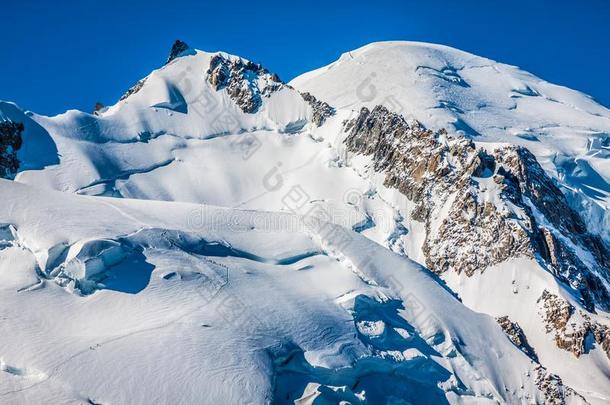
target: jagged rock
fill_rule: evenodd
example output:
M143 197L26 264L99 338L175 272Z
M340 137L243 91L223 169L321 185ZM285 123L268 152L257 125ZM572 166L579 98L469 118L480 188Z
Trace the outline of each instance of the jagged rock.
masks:
M471 275L477 270L505 260L512 255L526 254L533 256L525 226L512 219L509 212L504 212L489 202L479 201L477 184L472 178L487 173L494 164L493 157L477 149L472 141L457 137L450 137L445 131L431 132L417 122L408 123L403 117L388 111L385 107L377 106L371 112L364 107L357 118L347 123L345 128L349 133L346 142L349 151L373 156L374 170L386 172L385 186L396 188L418 206L411 216L426 224L427 233L423 248L427 266L438 273L451 269ZM438 213L445 204L449 204L448 217L439 219Z
M416 205L410 217L425 224L426 236L422 247L427 267L438 273L450 270L464 273L469 276L490 266L520 256L543 260L556 277L572 287L591 311L596 305L606 309L610 304L610 296L600 277L610 282L610 252L601 239L588 233L580 216L569 207L565 197L527 149L515 146L503 146L490 153L462 136L449 136L445 130L434 132L415 121L410 122L382 106L376 106L372 111L363 107L357 117L345 123L344 130L349 133L345 140L348 151L371 156L375 171L385 172L385 185L397 189ZM595 259L595 263L586 265L575 252L578 248L589 251ZM538 223L538 217L544 218L545 227Z
M207 72L208 76L208 80L212 87L217 91L223 88L227 87L228 81L230 77L230 67L231 63L221 56L220 55L216 55L211 59L209 68Z
M22 137L22 132L24 131L24 127L23 123L6 120L4 121L0 121L0 178L10 178L15 175L19 167L19 161L17 157L17 151L21 148L23 140Z
M335 109L327 103L319 100L309 93L305 92L306 93L300 93L303 99L309 103L313 110L313 115L312 120L315 124L318 127L322 126L326 119L334 115L335 113Z
M544 395L544 404L561 405L571 403L571 399L576 398L582 403L588 403L585 398L573 389L565 385L560 377L555 374L549 373L546 368L541 365L537 365L534 371L535 375L535 382L538 388Z
M126 92L126 93L121 96L120 101L127 99L131 95L136 93L143 87L145 83L147 78L144 78L140 80Z
M541 304L544 310L544 319L546 323L546 327L547 333L555 330L564 329L575 310L574 307L565 300L556 295L544 290L540 298L538 299L538 303Z
M502 329L514 345L524 352L527 356L531 358L533 361L538 362L537 356L533 348L529 344L525 335L518 323L512 322L507 316L503 316L496 319L498 323Z
M176 40L171 48L170 53L167 60L165 64L167 64L178 57L182 53L191 48L186 43L180 40ZM124 100L133 94L137 93L144 85L147 79L146 77L137 82L120 97L120 101Z
M495 154L497 161L501 163L504 170L505 182L512 182L512 187L517 189L518 198L513 197L512 201L530 202L555 231L542 226L532 236L538 241L536 250L549 265L554 274L561 280L569 284L579 292L583 298L583 303L592 310L594 302L606 309L610 303L610 295L600 278L610 281L610 252L600 237L589 233L582 218L570 207L566 198L553 181L544 171L535 158L525 147L510 146ZM575 252L579 248L583 248L594 256L597 265L590 269L582 261Z
M226 57L221 54L217 54L211 59L209 68L207 72L207 79L211 86L217 91L225 89L230 97L240 108L245 113L256 113L261 106L263 97L268 97L274 92L282 88L283 84L276 74L272 74L260 65L240 58L230 57Z
M575 317L575 307L562 298L545 290L537 301L541 307L541 315L544 322L547 333L554 333L554 339L557 346L562 349L573 353L577 358L587 352L586 340L590 335L597 345L598 344L610 359L610 328L595 321L591 320L591 317L582 311L579 312L580 317Z
M170 53L166 62L166 64L177 58L179 55L189 49L190 49L189 45L182 41L178 39L174 43L171 49Z

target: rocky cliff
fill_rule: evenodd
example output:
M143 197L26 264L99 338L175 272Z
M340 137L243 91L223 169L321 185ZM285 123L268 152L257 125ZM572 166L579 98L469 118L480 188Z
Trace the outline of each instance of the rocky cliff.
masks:
M23 124L7 120L0 122L0 178L9 178L15 175L19 167L19 161L17 157L17 151L21 148L23 140L22 135L24 128Z
M371 156L374 170L385 173L385 185L397 189L417 206L411 213L412 219L425 223L426 236L423 248L427 266L436 272L454 271L471 275L475 272L515 257L526 256L537 260L578 295L586 307L592 310L597 305L606 309L610 301L607 286L610 281L610 252L600 238L589 233L579 215L569 206L565 197L526 148L508 145L490 151L478 146L471 140L458 136L450 136L443 130L435 132L425 128L417 121L408 121L380 105L371 110L362 107L357 117L344 123L344 129L348 134L345 143L349 152ZM588 251L586 264L577 252Z
M207 72L207 79L211 86L217 91L225 89L230 97L240 108L244 113L253 113L257 112L262 103L262 97L268 97L274 92L282 88L284 85L276 74L271 73L260 65L240 58L231 57L220 54L213 56L210 62L210 66Z

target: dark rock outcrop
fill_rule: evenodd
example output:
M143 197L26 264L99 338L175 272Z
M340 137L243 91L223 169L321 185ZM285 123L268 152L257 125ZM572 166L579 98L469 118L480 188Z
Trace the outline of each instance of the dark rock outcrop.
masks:
M15 122L8 120L0 121L0 178L12 178L17 172L19 168L19 161L17 157L17 151L21 148L23 140L22 135L24 128L23 123Z
M284 85L276 74L272 74L260 65L240 58L225 56L221 54L217 54L211 59L209 68L207 72L207 79L211 86L217 91L225 89L230 97L240 108L245 113L256 113L261 106L263 97L269 97L272 93L281 89Z
M534 350L529 344L524 332L518 324L510 320L507 316L503 316L496 319L498 323L511 342L526 354L536 365L534 371L534 380L536 385L544 397L544 403L563 405L571 402L572 399L577 399L581 403L587 403L584 397L570 387L565 385L562 380L558 375L551 373L541 364ZM556 306L552 305L546 308L550 311L550 315L557 324L565 325L570 317L571 309L561 303L559 299L555 301ZM547 291L545 297L550 298Z
M565 197L527 149L515 146L503 146L491 152L476 146L472 141L460 136L449 136L445 130L433 132L415 121L410 122L380 105L371 110L363 108L357 117L345 123L347 149L351 152L371 156L374 170L385 173L385 185L397 189L416 205L410 217L425 224L426 235L423 247L427 267L438 273L452 270L470 275L512 258L524 256L538 260L561 281L572 287L589 309L597 305L603 308L610 306L610 296L601 278L610 281L610 252L600 238L590 234L579 215L570 208ZM578 249L589 251L595 260L585 265L577 253Z
M102 102L97 101L94 107L93 115L98 115L101 110L105 108L105 107Z
M332 117L335 113L335 109L327 103L319 100L309 93L305 92L306 93L300 93L303 99L312 107L313 113L312 122L318 127L322 126L327 118Z
M575 316L576 310L573 306L564 299L556 295L544 290L538 301L540 308L540 314L544 322L547 333L553 333L555 342L558 347L574 354L577 358L588 351L587 340L589 339L597 344L606 354L610 360L610 328L595 321L586 313L579 311L579 317Z
M535 383L544 396L544 403L552 405L564 405L572 402L573 399L577 399L581 403L588 403L585 398L573 389L565 385L560 377L555 374L550 373L546 368L541 365L537 365L534 371Z
M148 78L144 78L140 80L125 93L121 96L120 101L127 99L127 98L133 94L137 93L144 85L147 79Z
M170 53L166 62L166 64L177 58L180 54L190 49L189 45L182 41L178 39L174 42L174 43L170 51Z
M503 316L496 319L498 323L509 339L512 343L522 351L535 362L539 362L537 356L533 348L529 344L525 335L518 323L512 322L507 316Z

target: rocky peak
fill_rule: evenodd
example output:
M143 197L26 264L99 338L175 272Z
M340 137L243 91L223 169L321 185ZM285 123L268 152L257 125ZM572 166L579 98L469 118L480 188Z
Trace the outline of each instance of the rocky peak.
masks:
M181 40L177 39L172 46L170 53L166 62L166 64L169 63L178 57L184 52L190 49L189 45Z
M600 238L589 234L580 216L569 207L566 199L527 149L513 146L503 146L491 152L476 146L472 141L460 136L449 136L445 130L433 132L416 121L410 122L380 105L371 110L363 107L357 117L345 123L344 129L348 134L345 140L348 151L371 156L374 170L385 173L385 185L397 189L416 205L410 217L425 224L426 237L422 248L427 267L438 273L449 271L463 272L469 276L490 266L520 256L527 256L539 261L561 281L573 289L575 296L580 296L584 305L593 310L594 304L606 309L610 302L610 296L602 280L610 281L609 251ZM576 252L582 250L589 252L594 259L585 264Z
M211 59L209 68L207 72L207 79L211 86L217 91L226 89L228 95L240 108L245 113L256 113L262 104L262 99L281 89L284 85L276 74L271 73L260 65L243 59L238 57L232 57L221 54L216 54Z
M17 157L17 151L21 148L23 140L22 137L22 132L24 131L24 127L23 123L15 122L8 120L0 121L0 178L10 178L16 174L19 167L19 161Z
M170 53L166 62L165 63L166 65L172 61L191 48L188 44L178 39L174 43L171 48ZM145 83L146 83L147 77L146 77L138 81L121 96L119 101L122 101L141 90Z

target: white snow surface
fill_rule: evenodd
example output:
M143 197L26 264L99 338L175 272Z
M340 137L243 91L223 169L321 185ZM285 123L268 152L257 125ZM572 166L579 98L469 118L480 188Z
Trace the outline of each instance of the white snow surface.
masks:
M12 226L12 237L5 237L0 257L0 298L3 304L2 320L0 397L3 403L82 403L90 400L96 403L248 403L283 402L285 390L296 400L310 383L343 388L340 393L327 399L352 398L357 393L373 404L393 397L419 402L424 394L429 401L460 403L465 401L513 403L528 398L541 400L530 376L534 364L508 340L492 318L467 309L425 269L406 258L390 252L352 231L350 244L338 247L322 222L299 227L301 220L296 215L232 210L192 204L78 196L0 180L0 190L6 208L0 212L0 222ZM82 260L98 258L101 245L111 242L125 250L122 258L99 267L94 292L83 295L72 283L61 285L40 275L62 262L70 263L75 249ZM204 212L199 222L191 221L196 212ZM323 389L318 395L331 395ZM360 388L351 392L358 381Z
M606 241L610 241L610 132L610 110L583 93L550 83L518 68L445 46L414 42L392 41L370 44L342 55L336 62L293 79L289 84L302 91L306 91L340 109L358 110L363 106L372 107L381 104L394 111L422 122L426 127L436 130L444 128L451 132L461 132L479 143L508 143L526 146L535 155L542 166L564 186L564 191L570 192L574 206L587 213L589 227L603 237Z
M519 69L443 46L408 42L375 43L343 55L337 62L299 77L266 98L256 114L243 113L224 90L214 91L205 79L212 53L191 51L151 73L139 91L96 115L72 110L52 118L24 111L10 102L0 102L0 117L25 123L24 147L18 152L22 167L14 181L0 180L0 300L0 403L135 403L168 402L193 403L337 402L484 403L539 403L544 400L534 385L533 363L506 338L492 317L507 315L522 326L545 367L594 404L610 401L610 363L598 349L578 359L556 347L536 316L536 298L543 289L560 294L561 286L533 260L518 259L468 279L446 274L447 284L463 299L463 304L448 292L442 281L414 262L422 263L423 224L408 219L412 205L400 192L383 186L383 173L372 173L364 156L346 156L341 125L361 107L382 104L433 129L462 131L481 145L512 143L528 146L548 172L560 182L593 231L610 241L608 140L610 136L610 111L579 92L553 85ZM338 109L320 129L311 124L312 109L296 91L307 91ZM514 284L526 286L513 294Z

